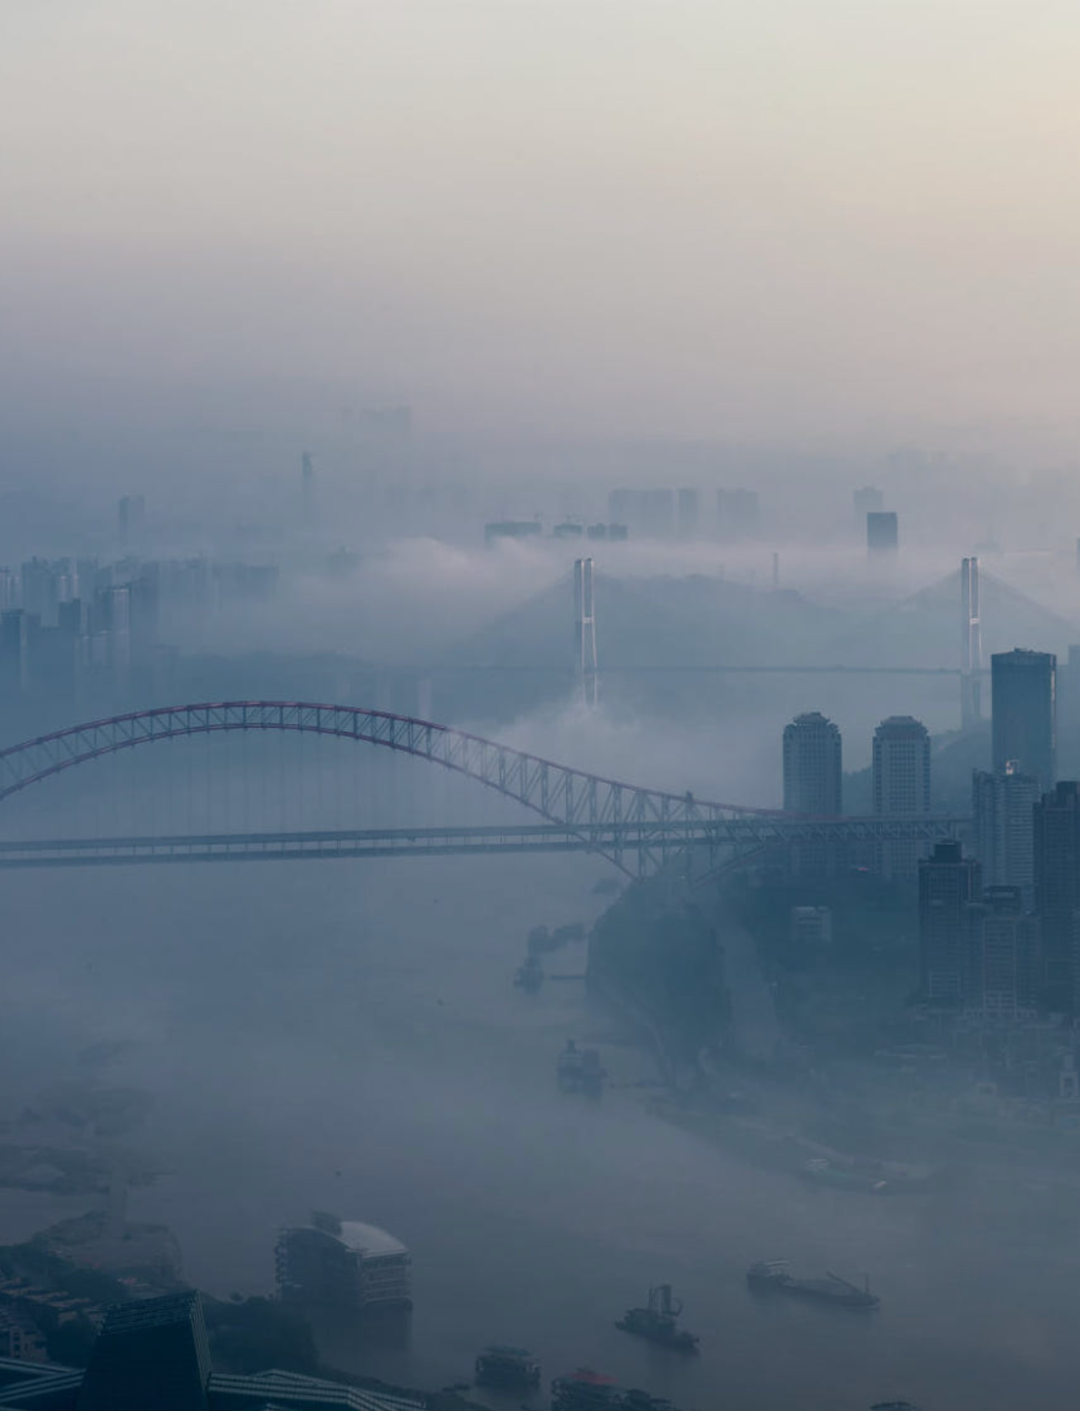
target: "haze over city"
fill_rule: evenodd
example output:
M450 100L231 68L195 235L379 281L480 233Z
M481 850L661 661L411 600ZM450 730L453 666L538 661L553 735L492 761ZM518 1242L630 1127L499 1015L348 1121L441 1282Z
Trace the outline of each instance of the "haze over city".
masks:
M187 0L7 1L0 13L0 1407L54 1411L514 1411L1024 1411L1074 1398L1080 1131L1080 318L1075 280L1078 14L1053 0L757 0Z

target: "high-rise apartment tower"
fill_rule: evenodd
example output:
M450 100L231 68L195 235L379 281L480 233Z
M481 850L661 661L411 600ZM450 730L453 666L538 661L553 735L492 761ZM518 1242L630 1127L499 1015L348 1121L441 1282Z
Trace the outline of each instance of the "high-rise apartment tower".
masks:
M872 770L873 810L879 816L918 816L930 813L930 741L925 725L910 716L892 716L883 721L876 729L873 741ZM919 842L881 842L878 851L878 868L886 877L915 878L921 847Z

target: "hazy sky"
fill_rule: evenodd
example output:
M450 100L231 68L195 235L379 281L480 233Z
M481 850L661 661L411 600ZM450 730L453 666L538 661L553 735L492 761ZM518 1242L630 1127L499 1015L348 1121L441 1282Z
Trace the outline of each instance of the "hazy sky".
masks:
M1080 10L1051 0L571 0L5 0L0 7L0 406L20 424L70 414L106 422L259 417L262 409L409 398L428 427L767 438L971 436L988 444L1045 428L1044 446L1070 451L1080 364L1080 295L1077 288Z

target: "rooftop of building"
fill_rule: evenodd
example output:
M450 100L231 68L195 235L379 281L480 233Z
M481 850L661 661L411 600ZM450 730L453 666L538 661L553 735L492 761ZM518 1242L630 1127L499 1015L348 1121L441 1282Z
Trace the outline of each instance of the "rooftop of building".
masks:
M295 1233L308 1233L316 1231L332 1239L336 1239L348 1249L367 1257L408 1256L407 1247L395 1237L379 1227L356 1221L334 1221L332 1227L324 1218L309 1225L291 1227L282 1232L285 1237Z
M56 1364L35 1363L13 1358L0 1358L0 1393L6 1391L10 1386L31 1381L46 1381L67 1375L73 1370Z
M55 1406L69 1397L74 1406L84 1375L83 1371L49 1365L44 1370L48 1375L41 1375L42 1365L24 1362L22 1379L0 1388L0 1406L6 1411L33 1411L42 1406Z
M368 1389L275 1369L247 1376L216 1373L210 1377L207 1389L208 1401L212 1411L225 1411L232 1405L249 1405L252 1398L266 1398L266 1404L294 1410L305 1406L341 1408L345 1411L420 1411L424 1404L422 1400L394 1392Z
M1055 654L1032 649L1016 647L1008 651L993 653L991 658L992 663L1005 662L1012 664L1037 665L1041 666L1055 659Z
M369 1224L352 1221L343 1221L341 1225L341 1239L348 1247L368 1256L386 1257L406 1255L408 1251L405 1245L385 1230Z
M148 1299L134 1299L127 1302L112 1305L107 1309L105 1324L102 1331L103 1336L177 1324L189 1323L196 1314L199 1303L199 1294L192 1290L181 1293Z
M838 731L838 726L819 711L802 712L794 718L787 728L794 726L807 726L826 727L831 731Z
M877 728L877 732L900 733L909 733L916 734L921 738L927 735L926 727L921 721L909 715L893 715L881 721Z

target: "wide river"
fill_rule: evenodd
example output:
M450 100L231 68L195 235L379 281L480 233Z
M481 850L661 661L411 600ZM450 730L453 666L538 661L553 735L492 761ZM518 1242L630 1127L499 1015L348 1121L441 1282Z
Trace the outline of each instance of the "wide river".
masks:
M500 1339L531 1345L550 1376L584 1364L702 1411L864 1411L876 1400L906 1397L928 1411L1014 1411L1075 1401L1078 1238L1075 1218L1043 1231L1029 1195L1008 1216L959 1196L888 1200L810 1188L779 1172L764 1171L647 1113L638 1088L615 1088L596 1104L559 1096L553 1058L567 1036L595 1040L614 1079L628 1083L652 1074L647 1053L620 1043L611 1019L588 1009L580 982L551 983L529 998L510 984L530 926L592 920L605 902L592 892L602 865L573 857L129 868L4 874L0 883L0 1054L4 1103L26 1100L44 1080L78 1076L73 1055L91 1040L131 1040L104 1080L150 1089L157 1100L138 1146L168 1174L132 1199L131 1216L168 1222L179 1239L189 1279L214 1293L271 1291L275 1229L321 1208L388 1227L413 1250L416 1304L409 1338L398 1345L334 1349L337 1360L405 1384L434 1387L467 1377L479 1346ZM787 1257L809 1272L870 1273L884 1307L870 1318L797 1303L759 1304L745 1292L745 1267L760 1257ZM614 1319L658 1280L672 1282L703 1345L699 1359L673 1357L615 1331ZM0 1239L14 1239L73 1204L0 1195ZM583 969L584 947L571 948L549 963L553 970Z

